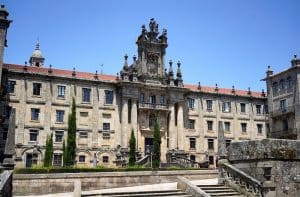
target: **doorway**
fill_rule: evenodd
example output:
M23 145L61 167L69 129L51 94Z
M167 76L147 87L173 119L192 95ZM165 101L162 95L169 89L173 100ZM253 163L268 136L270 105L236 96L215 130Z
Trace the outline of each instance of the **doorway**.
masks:
M148 151L152 152L153 148L153 138L147 138L146 136L145 141L145 150L144 148L145 152L146 153L147 153L147 149L151 149Z

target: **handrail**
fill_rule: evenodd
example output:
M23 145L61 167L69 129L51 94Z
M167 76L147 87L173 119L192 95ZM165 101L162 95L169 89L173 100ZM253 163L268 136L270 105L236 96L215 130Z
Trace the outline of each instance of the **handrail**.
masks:
M242 171L230 164L229 164L227 160L220 160L219 163L218 162L220 168L225 171L223 175L225 180L229 185L233 183L234 184L241 188L245 188L246 189L244 192L252 194L254 196L264 197L263 190L263 183L259 181L258 180Z

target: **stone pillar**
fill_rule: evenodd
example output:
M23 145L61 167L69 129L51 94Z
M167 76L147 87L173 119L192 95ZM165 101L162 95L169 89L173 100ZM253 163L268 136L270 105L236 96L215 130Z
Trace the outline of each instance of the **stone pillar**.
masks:
M173 103L171 106L170 104L170 117L168 129L169 135L168 134L169 138L169 149L171 150L176 148L177 147L176 140L175 122L175 108Z
M125 148L126 147L128 147L128 100L127 98L123 98L122 101L122 108L121 131L122 142L121 146Z
M45 145L46 143L46 139L48 134L50 137L51 131L51 121L52 103L52 84L51 80L48 80L45 84L45 91L43 91L45 95L45 102L46 100L44 111L44 121L43 125L44 127L43 131L40 131L38 135L40 135L43 137L41 138L39 137L40 140L42 139L42 141L37 141L39 145ZM53 112L56 114L56 111ZM65 115L66 117L66 114Z
M132 129L134 130L134 134L137 141L138 138L138 124L137 117L138 119L137 114L137 102L136 100L132 100L131 115L131 121ZM137 142L136 145L138 144Z
M24 135L26 115L26 104L28 87L27 86L27 80L25 77L24 80L20 80L21 84L20 91L20 102L17 106L19 107L17 108L16 109L16 119L19 119L19 122L17 123L16 138L16 144L24 144ZM30 112L28 112L27 116L29 115L30 117ZM19 155L17 156L22 156L20 155ZM17 117L18 116L20 117Z
M177 131L178 145L178 149L180 150L184 150L184 128L183 111L183 103L179 103L178 105L177 122Z
M92 147L97 147L98 145L98 137L99 121L99 117L103 115L99 113L99 91L97 86L95 85L92 89L92 103L93 107L92 114L92 133Z

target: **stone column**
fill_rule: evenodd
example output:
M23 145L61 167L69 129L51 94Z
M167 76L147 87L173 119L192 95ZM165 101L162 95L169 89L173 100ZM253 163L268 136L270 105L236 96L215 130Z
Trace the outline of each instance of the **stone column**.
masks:
M16 144L24 144L24 135L26 115L26 104L28 87L27 86L27 80L25 77L24 80L20 80L21 85L19 94L20 102L17 106L19 106L20 107L16 108L16 119L19 119L19 122L17 123L18 129L17 127L16 138ZM30 111L28 115L27 113L27 117L29 115L30 117ZM19 154L18 156L20 156Z
M123 98L122 101L122 109L121 130L122 134L121 132L122 143L121 146L124 147L128 147L128 129L127 131L128 127L128 100L127 98Z
M52 106L52 83L50 80L46 80L48 81L45 84L45 90L43 91L41 91L45 93L45 102L46 100L44 111L44 122L43 124L44 128L43 130L45 131L40 131L39 136L42 136L42 138L39 137L39 139L43 139L42 141L38 141L39 145L45 145L46 143L46 138L48 134L50 137L51 129L51 122L52 116L51 118ZM56 114L56 111L53 112ZM42 115L41 113L40 116ZM41 112L42 114L42 111Z
M178 105L177 122L177 130L178 134L177 132L178 144L178 149L180 150L184 150L184 128L183 111L183 103L179 103Z
M138 119L137 114L137 101L132 99L131 115L131 121L132 129L134 130L134 134L137 141L138 138L138 124L137 117ZM137 142L136 145L138 144Z
M99 91L97 86L96 85L92 87L92 103L93 107L92 114L91 120L92 118L92 147L97 147L98 145L98 136L99 122L99 118L102 114L99 113ZM101 125L100 126L101 128Z
M170 114L169 127L168 125L169 129L168 131L169 133L169 149L171 150L176 148L177 147L176 143L176 139L175 122L175 108L173 103L171 106L170 104L170 110L171 110Z

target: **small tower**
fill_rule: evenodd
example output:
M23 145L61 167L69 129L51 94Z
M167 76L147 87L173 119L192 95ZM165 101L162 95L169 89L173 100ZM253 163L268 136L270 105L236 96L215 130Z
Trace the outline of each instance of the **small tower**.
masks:
M7 36L7 31L11 22L12 21L8 19L8 15L9 15L8 11L6 10L4 5L1 5L0 10L0 84L1 86L2 69L3 61L4 47L8 46L7 45L6 34Z
M39 67L43 67L45 59L42 54L41 50L40 49L40 45L38 41L36 44L36 45L35 49L32 54L29 60L30 65L32 66Z

